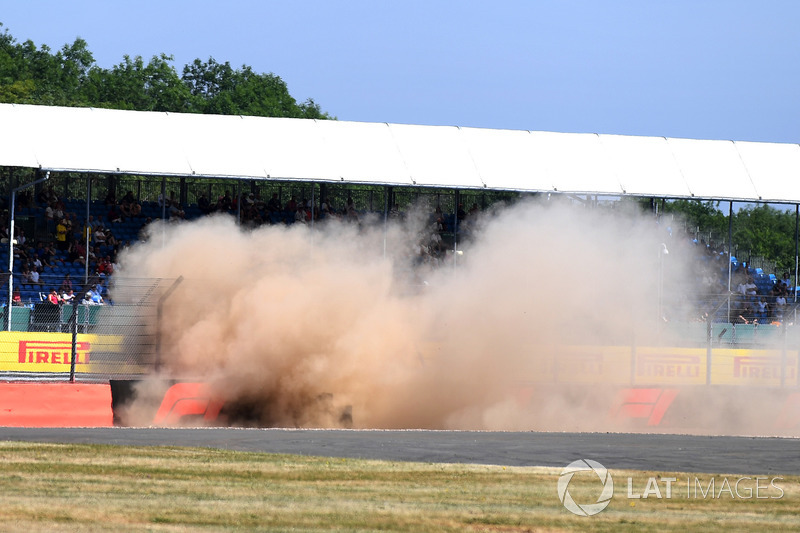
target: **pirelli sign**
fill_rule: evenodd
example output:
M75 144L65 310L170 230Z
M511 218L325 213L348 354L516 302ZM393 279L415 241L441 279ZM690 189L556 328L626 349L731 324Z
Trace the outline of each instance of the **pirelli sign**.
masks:
M63 341L29 340L19 341L18 362L23 364L27 363L34 364L64 364L71 365L72 343ZM77 365L89 363L91 345L90 341L76 342L76 355L75 360Z
M65 333L46 333L0 332L0 371L21 372L69 372L72 364L72 335ZM122 339L117 336L103 336L87 334L78 334L76 345L75 367L77 372L92 372L92 352L115 352L120 350Z

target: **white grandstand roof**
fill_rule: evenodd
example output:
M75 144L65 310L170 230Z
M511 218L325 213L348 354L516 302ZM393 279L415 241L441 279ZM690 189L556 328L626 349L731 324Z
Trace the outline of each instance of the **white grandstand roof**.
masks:
M58 171L364 183L400 186L421 186L608 195L622 195L800 203L800 145L576 133L562 133L279 118L187 114L0 104L0 166L16 166Z

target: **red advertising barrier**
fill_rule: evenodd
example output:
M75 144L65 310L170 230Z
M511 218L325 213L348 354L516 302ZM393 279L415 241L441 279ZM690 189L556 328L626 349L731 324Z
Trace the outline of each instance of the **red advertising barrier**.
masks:
M752 419L758 420L761 429L769 434L797 435L800 430L800 391L794 389L784 390L712 386L672 388L653 387L610 389L608 394L593 400L593 404L607 412L606 422L610 429L624 430L700 432L719 434L737 433L737 428L721 424L721 413L730 413L729 419L742 422L742 429L755 427ZM135 400L137 381L112 382L107 384L29 383L0 383L0 426L31 427L108 427L114 425L126 425L125 420L115 419L115 411L124 412L124 407ZM212 394L206 384L164 382L160 392L146 402L152 407L134 424L165 426L196 425L227 425L236 405L228 405ZM539 390L541 397L526 388L520 395L521 404L537 405L555 391Z
M29 427L107 427L113 425L113 416L111 404L111 392L109 384L80 384L58 383L54 384L34 383L0 383L0 426Z

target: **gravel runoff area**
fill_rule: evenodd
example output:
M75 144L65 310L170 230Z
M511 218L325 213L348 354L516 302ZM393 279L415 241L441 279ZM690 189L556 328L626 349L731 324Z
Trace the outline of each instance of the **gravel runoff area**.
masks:
M611 469L624 469L754 475L784 474L800 476L800 438L673 435L667 434L496 432L470 431L265 429L217 428L26 428L1 427L0 441L102 444L133 446L172 446L205 447L243 451L400 461L562 467L577 459L592 459Z

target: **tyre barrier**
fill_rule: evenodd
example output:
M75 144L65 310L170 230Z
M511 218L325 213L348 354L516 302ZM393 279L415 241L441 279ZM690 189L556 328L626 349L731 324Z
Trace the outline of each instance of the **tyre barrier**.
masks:
M205 383L168 381L112 380L107 384L30 383L0 383L0 426L29 427L186 426L265 425L255 423L243 424L242 407L230 405L215 397ZM741 434L800 435L800 392L796 389L778 389L722 386L695 387L636 387L599 389L577 388L566 393L574 400L590 406L599 426L590 430L716 434ZM557 395L564 401L565 387L539 387L521 389L516 401L520 407L534 412ZM136 399L141 386L147 387L146 400ZM130 410L135 404L137 416L131 419Z

